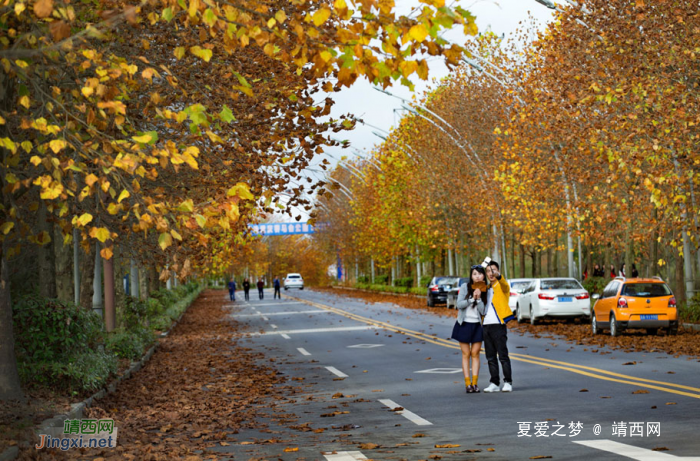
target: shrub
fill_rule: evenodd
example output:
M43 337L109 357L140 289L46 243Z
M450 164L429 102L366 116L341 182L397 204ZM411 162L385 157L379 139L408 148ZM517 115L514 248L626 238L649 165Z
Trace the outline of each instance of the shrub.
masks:
M15 348L19 362L47 362L60 361L63 357L85 352L103 342L102 321L99 315L92 311L83 309L70 303L64 304L58 300L42 298L36 295L29 295L18 298L13 305L13 323L15 339Z
M424 287L415 287L409 289L409 292L413 294L425 296L426 294L426 288Z
M368 276L361 276L357 277L357 283L360 284L366 284L370 283L370 277Z
M389 281L389 276L387 275L377 275L376 277L375 275L374 283L378 285L387 285Z
M596 293L598 294L602 294L602 292L605 287L610 280L606 278L602 277L588 277L582 284L583 286L591 295Z
M420 277L420 287L427 287L427 286L430 282L432 280L432 276L426 275Z
M146 310L146 314L149 319L162 315L165 309L163 305L158 299L154 298L149 298L146 303L147 305Z
M395 279L393 285L396 287L404 287L409 288L413 286L413 281L414 281L413 277L405 277L401 278Z
M154 335L151 330L143 327L137 327L130 330L122 330L111 333L107 336L106 345L106 350L114 354L119 357L132 360L140 358L148 347L154 342Z
M700 323L700 293L695 295L684 304L679 307L679 314L681 322L690 323Z
M136 327L141 324L142 320L146 318L148 307L148 303L136 297L126 296L124 308L122 312L122 321L126 328L127 329L131 329Z
M90 350L71 355L63 360L46 362L20 362L18 366L21 380L25 383L32 385L44 385L62 389L68 389L74 391L94 391L105 385L109 377L117 371L118 364L116 356L99 350Z

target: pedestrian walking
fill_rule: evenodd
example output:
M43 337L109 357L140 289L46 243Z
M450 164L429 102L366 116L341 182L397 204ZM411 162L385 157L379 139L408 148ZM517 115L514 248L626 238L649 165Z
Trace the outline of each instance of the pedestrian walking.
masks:
M634 263L632 265L632 269L631 274L632 278L638 278L639 276L639 274L637 269Z
M257 281L257 286L259 294L259 299L263 300L263 295L264 283L262 279L263 278L259 278L258 283Z
M273 299L277 299L275 298L281 299L281 294L280 290L281 286L278 276L275 276L273 283L274 289Z
M490 287L487 293L487 299L483 324L483 329L485 352L488 363L490 375L490 385L483 391L490 393L502 391L507 392L512 392L512 377L511 364L508 353L507 342L507 328L506 323L514 318L509 305L510 287L506 279L500 274L499 265L496 261L490 261L486 269L486 274L490 283ZM504 382L502 389L500 385L499 361L503 370Z
M235 301L235 293L237 286L236 288L236 283L233 277L229 280L231 281L228 284L230 299L231 301Z
M620 270L618 275L622 277L626 277L625 268L626 270L625 263L622 263Z
M473 265L471 269L470 279L460 287L457 301L458 317L453 329L451 338L459 341L462 359L461 363L465 381L466 393L479 393L478 380L480 368L480 354L483 338L482 316L486 305L488 288L485 270L481 265Z
M245 278L243 282L244 296L246 301L249 301L249 297L250 283L248 279L249 278Z

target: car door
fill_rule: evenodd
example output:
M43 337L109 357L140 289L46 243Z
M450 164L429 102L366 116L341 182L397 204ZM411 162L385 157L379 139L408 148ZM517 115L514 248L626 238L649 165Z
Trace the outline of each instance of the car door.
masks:
M620 283L613 280L604 288L603 296L596 305L596 316L599 321L604 322L610 322L610 313L616 302L617 297L616 296Z

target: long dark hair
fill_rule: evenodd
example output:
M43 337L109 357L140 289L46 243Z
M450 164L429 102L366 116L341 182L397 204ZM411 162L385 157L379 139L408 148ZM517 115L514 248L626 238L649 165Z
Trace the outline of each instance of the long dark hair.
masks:
M472 278L473 271L475 270L484 276L483 280L485 284L487 279L486 276L485 269L480 265L471 266L468 286L467 299L470 300L473 298L474 289L472 287L474 281ZM482 301L486 306L487 300L487 295L486 290L483 290L481 294Z

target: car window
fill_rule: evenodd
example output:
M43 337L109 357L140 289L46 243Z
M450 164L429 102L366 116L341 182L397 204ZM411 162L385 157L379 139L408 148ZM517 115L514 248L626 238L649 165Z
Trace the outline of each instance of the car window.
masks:
M511 288L515 289L514 290L522 293L529 286L531 282L529 281L522 281L518 282L512 282L511 284Z
M617 293L620 283L615 281L614 281L609 285L609 289L607 293L606 297L613 297L617 295Z
M664 283L629 283L624 285L620 295L632 297L655 297L670 296L671 292L668 286Z
M459 279L460 278L452 277L441 277L436 280L436 284L439 286L450 285L454 285L458 283Z
M302 277L298 275L288 275L287 278L292 279L299 279Z
M580 289L584 288L579 284L579 282L573 279L545 279L540 282L541 290L547 290L570 289Z

